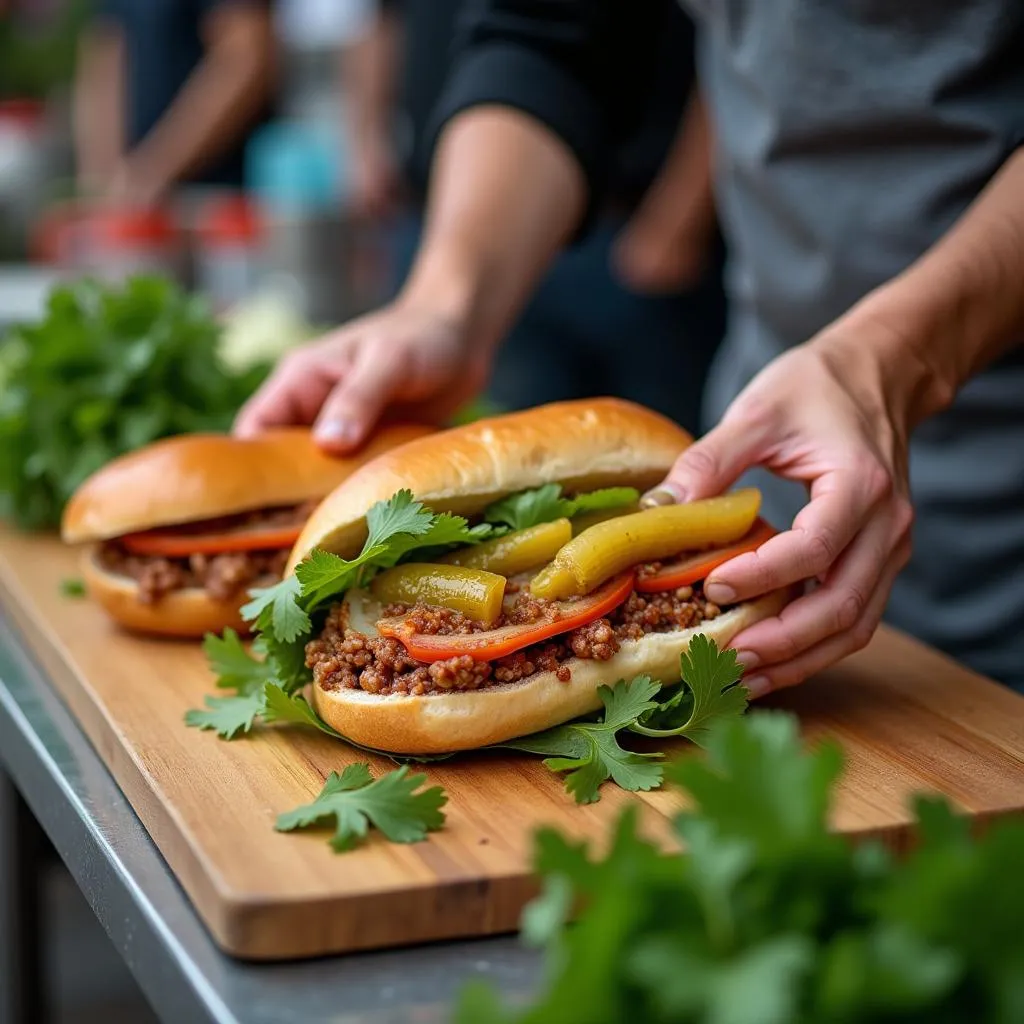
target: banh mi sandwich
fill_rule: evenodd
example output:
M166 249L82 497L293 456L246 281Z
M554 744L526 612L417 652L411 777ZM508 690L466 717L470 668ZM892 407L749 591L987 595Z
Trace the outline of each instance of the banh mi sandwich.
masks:
M195 637L229 628L246 629L239 612L250 588L270 585L280 580L290 551L315 504L364 463L393 447L430 432L426 427L406 425L385 428L353 458L331 458L316 447L308 429L277 429L248 441L221 434L189 434L162 440L113 460L82 483L66 507L62 520L61 539L70 544L89 543L82 569L87 591L119 624L134 630L170 636Z
M259 598L259 631L275 678L289 693L311 683L311 702L321 719L354 743L396 754L438 754L478 748L545 729L601 708L598 687L645 673L667 685L680 682L680 655L698 631L725 647L742 628L779 611L788 597L784 592L722 608L705 599L701 583L711 568L762 543L773 531L758 519L759 493L748 489L705 501L639 510L639 493L661 481L692 438L655 412L624 401L603 399L560 403L481 421L410 442L366 464L328 496L308 521L289 558L289 579Z

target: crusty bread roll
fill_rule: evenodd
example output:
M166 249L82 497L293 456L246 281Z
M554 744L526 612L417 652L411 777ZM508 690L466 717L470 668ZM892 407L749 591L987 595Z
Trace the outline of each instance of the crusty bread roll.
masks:
M497 498L554 482L571 492L623 484L645 489L661 481L692 438L682 429L655 412L626 401L606 398L550 404L523 412L483 420L401 446L356 471L321 503L306 525L289 558L289 572L316 547L352 558L366 540L366 511L404 488L433 510L473 516ZM561 683L553 672L541 672L517 683L488 685L472 691L378 695L358 689L313 687L312 700L319 715L346 737L366 746L401 754L437 754L477 748L542 730L601 708L597 687L645 673L665 683L679 682L679 656L696 632L704 633L724 648L744 627L778 612L791 596L785 591L739 605L693 629L651 634L635 641L623 641L617 654L608 661L571 659L571 681Z
M289 558L289 571L316 547L350 558L359 551L366 537L365 513L376 502L389 499L400 489L407 489L434 511L473 515L497 498L553 482L561 483L569 491L584 491L621 484L644 489L660 481L692 439L686 431L654 411L627 401L605 398L554 403L525 411L484 419L406 444L359 469L323 501L307 523Z
M111 461L83 482L66 506L61 527L62 539L69 544L108 539L143 530L185 524L258 509L286 506L322 498L369 460L391 448L430 433L426 426L404 425L382 429L353 457L333 458L318 449L308 428L279 428L249 440L222 434L190 434L164 439Z
M227 435L204 434L184 435L163 440L112 461L84 482L65 509L61 535L66 543L93 542L83 557L83 574L88 594L122 625L136 631L175 637L198 637L230 627L247 633L239 608L249 600L244 590L230 601L217 600L199 587L171 591L152 604L141 603L135 580L105 570L97 560L99 542L158 527L177 526L250 511L295 505L322 498L363 464L390 449L433 432L428 427L410 424L384 427L354 457L332 458L316 447L308 428L274 429L256 438L243 440Z
M489 685L476 690L444 693L377 695L358 689L312 687L312 701L319 716L349 740L369 747L398 754L417 755L438 754L469 750L532 734L602 708L598 687L644 674L667 685L680 681L680 655L697 632L714 639L723 650L740 631L762 619L778 613L791 597L787 591L777 591L758 600L741 604L712 620L686 630L649 634L636 641L624 640L618 652L606 661L573 658L563 663L571 669L571 680L562 683L553 672L541 672L515 683Z

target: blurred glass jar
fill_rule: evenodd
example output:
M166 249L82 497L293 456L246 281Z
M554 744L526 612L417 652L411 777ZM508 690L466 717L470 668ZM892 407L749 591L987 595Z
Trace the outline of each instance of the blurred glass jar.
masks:
M265 226L263 217L256 204L244 196L235 194L210 200L201 211L195 230L196 248L194 255L195 284L207 296L217 312L224 312L257 293L265 275Z
M80 255L85 271L112 282L120 282L133 275L146 274L165 275L180 282L182 274L183 246L180 232L170 213L158 208L144 209L101 207L88 214L83 249Z
M65 272L90 275L114 284L134 275L151 274L166 276L180 283L183 278L184 254L182 235L174 218L165 210L121 208L79 201L72 201L51 207L38 225L35 246L37 258Z

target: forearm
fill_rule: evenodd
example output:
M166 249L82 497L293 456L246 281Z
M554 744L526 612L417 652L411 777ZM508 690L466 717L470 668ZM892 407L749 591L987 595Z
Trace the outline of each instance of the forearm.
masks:
M582 217L587 195L583 172L567 146L533 118L512 109L481 105L456 116L446 127L439 141L433 169L423 241L401 301L428 305L444 315L465 322L481 349L488 350L498 342L557 251L567 242Z
M205 56L160 120L129 156L131 174L142 179L157 182L162 189L209 163L238 140L265 102L272 86L273 47L269 17L257 10L233 10L229 7L223 12L212 16L211 40Z
M713 140L705 106L699 93L695 89L665 162L643 198L641 211L664 221L666 231L679 233L689 240L694 232L710 232L715 220L712 160Z
M1019 148L951 230L907 270L863 300L841 322L855 329L839 333L873 339L867 346L901 393L893 399L906 408L910 426L949 405L958 390L973 376L1024 337L1024 154Z
M123 40L118 30L111 26L101 25L85 31L80 44L77 69L73 95L73 126L77 172L80 179L90 185L97 185L113 173L124 152L125 141L124 122L124 61Z
M346 96L349 133L357 147L366 140L377 141L388 133L392 113L401 39L401 27L397 16L392 10L382 10L365 36L344 50L342 57L342 80Z

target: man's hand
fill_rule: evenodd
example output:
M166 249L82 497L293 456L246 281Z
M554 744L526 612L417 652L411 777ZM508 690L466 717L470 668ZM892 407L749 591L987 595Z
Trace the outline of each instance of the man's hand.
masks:
M234 429L245 437L276 425L315 424L315 437L325 449L342 453L358 447L386 412L391 418L441 422L483 388L489 360L486 353L474 349L462 324L425 307L400 301L351 323L285 357L267 383L240 412Z
M754 696L795 684L867 644L880 621L895 577L909 560L912 514L906 457L911 408L887 390L887 372L861 331L884 328L840 322L812 342L776 358L734 401L719 425L682 455L661 487L646 497L647 504L689 500L721 493L749 468L760 466L808 486L811 498L787 530L767 541L758 551L738 556L711 573L704 588L710 600L724 604L751 599L782 587L810 581L810 588L780 613L743 631L733 642L746 672L745 682Z

